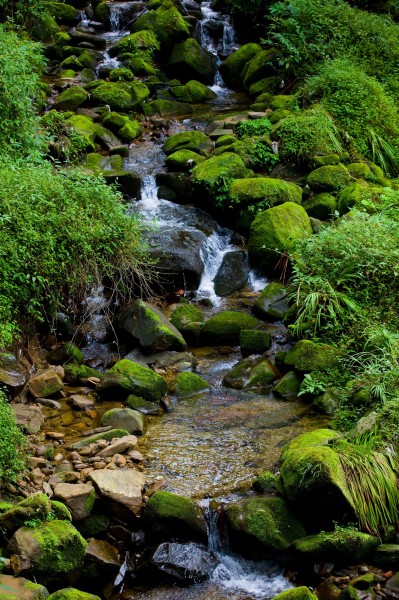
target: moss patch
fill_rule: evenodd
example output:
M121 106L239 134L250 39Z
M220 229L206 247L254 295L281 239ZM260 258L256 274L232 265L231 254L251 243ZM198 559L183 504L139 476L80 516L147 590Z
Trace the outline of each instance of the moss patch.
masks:
M202 540L206 539L206 526L204 517L201 510L191 499L168 492L160 491L153 494L150 498L144 510L143 518L145 523L153 533L164 538L172 538L176 537L186 539L192 539L191 537Z
M213 345L239 345L240 333L242 329L254 329L259 325L259 321L255 318L244 313L229 311L223 311L209 318L205 323L202 330L201 337L203 342Z
M180 398L190 396L204 391L209 388L208 384L203 378L198 375L194 373L188 372L184 372L178 374L175 381L175 390L176 396Z

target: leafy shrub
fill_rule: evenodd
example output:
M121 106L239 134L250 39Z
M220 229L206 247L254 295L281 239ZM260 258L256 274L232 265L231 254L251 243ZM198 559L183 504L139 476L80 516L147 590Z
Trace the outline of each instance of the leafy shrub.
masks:
M69 125L63 113L52 110L43 116L40 120L41 125L45 130L50 140L56 144L57 150L57 158L66 163L79 163L85 156L88 144L88 137L82 132Z
M266 116L265 118L261 118L242 122L237 125L236 130L239 138L248 135L250 136L255 135L269 135L271 132L273 127L269 119Z
M30 32L32 29L33 23L36 18L41 16L45 10L46 3L45 0L0 0L0 22L3 23L8 22L15 26L20 26Z
M0 269L2 276L0 283L0 346L10 343L18 321L22 316L26 319L43 320L68 300L81 298L90 286L99 282L106 276L115 292L122 281L127 295L132 292L132 287L138 283L142 265L145 260L145 248L141 240L141 226L136 217L126 213L122 204L120 195L114 188L107 186L101 178L71 170L62 172L53 169L50 164L30 165L6 161L0 164Z
M25 458L27 447L26 438L17 426L15 415L13 409L7 401L4 393L0 390L0 483L3 484L14 481L24 468L25 464Z

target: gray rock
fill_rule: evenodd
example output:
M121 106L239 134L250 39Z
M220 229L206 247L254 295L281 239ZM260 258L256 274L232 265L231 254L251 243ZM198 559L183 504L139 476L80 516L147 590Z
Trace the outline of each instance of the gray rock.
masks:
M17 359L15 355L10 352L4 351L0 353L0 382L13 391L18 392L26 383L28 375L28 371Z
M106 426L109 425L116 429L121 428L126 429L129 433L141 435L143 434L145 425L145 420L142 413L130 408L115 408L104 413L101 420L101 424ZM120 441L124 439L122 437Z
M39 432L42 427L44 423L44 417L40 407L35 405L13 404L12 406L15 413L18 425L27 432L31 434L35 434Z
M279 320L283 319L289 309L286 287L279 283L274 282L267 285L253 306L253 312L260 318L272 320Z
M128 435L115 440L109 445L98 453L98 456L103 458L112 456L115 454L120 454L128 450L134 449L137 444L137 440L136 436L132 435Z
M215 293L219 296L225 296L243 287L247 284L249 273L249 267L248 256L245 251L231 251L224 255L222 262L214 279Z
M29 380L28 386L30 393L36 398L45 398L55 394L63 389L63 383L54 367L50 367L39 371Z
M198 581L206 579L212 574L218 563L215 556L211 554L204 548L192 543L187 544L171 543L163 543L158 547L153 556L152 561L155 566L161 571L168 574L181 581Z
M104 470L92 471L89 475L100 495L124 506L137 516L140 512L142 505L142 494L145 483L145 476L140 472L130 469L120 469L114 470L102 469Z
M95 494L93 486L91 484L79 483L74 484L64 483L59 483L54 488L54 497L62 501L70 510L74 521L77 521L85 518L89 516L93 507L95 499Z

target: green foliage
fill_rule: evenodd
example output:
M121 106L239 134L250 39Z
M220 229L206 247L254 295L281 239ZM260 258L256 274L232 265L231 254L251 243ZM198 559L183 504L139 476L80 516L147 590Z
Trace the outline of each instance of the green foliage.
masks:
M124 289L127 296L132 292L132 287L138 283L142 263L145 259L145 248L141 243L141 226L136 217L126 214L119 194L99 177L86 175L79 171L60 172L45 163L39 165L19 164L4 161L0 166L0 210L2 227L0 231L0 268L2 275L0 286L0 346L10 343L19 317L41 321L66 302L81 298L90 286L99 283L106 275L113 290Z
M247 135L251 136L254 135L269 135L271 132L273 127L269 119L267 117L261 118L242 122L237 124L236 130L238 137L241 138Z
M316 371L311 373L306 373L300 387L300 390L297 396L310 395L317 395L326 391L325 385L317 376Z
M17 426L15 415L11 406L7 401L4 393L0 390L0 483L3 485L15 480L25 466L25 459L27 448L26 438Z
M87 135L73 127L68 122L63 113L52 110L44 115L41 119L41 124L45 129L51 141L55 143L57 148L57 157L61 162L72 163L77 163L81 162L85 155L88 145L88 140Z
M245 155L245 165L256 171L262 171L262 172L271 170L280 160L279 155L273 151L271 144L269 139L265 139L261 137L253 138L246 137L243 142Z
M0 104L1 108L0 131L0 146L2 153L6 153L12 156L36 157L44 149L43 136L39 135L39 123L35 108L34 100L38 92L38 80L44 64L40 45L19 37L15 33L7 31L0 25Z
M30 32L32 29L35 19L42 15L46 8L46 4L45 0L0 0L0 23L3 23L7 22L14 26L19 26Z

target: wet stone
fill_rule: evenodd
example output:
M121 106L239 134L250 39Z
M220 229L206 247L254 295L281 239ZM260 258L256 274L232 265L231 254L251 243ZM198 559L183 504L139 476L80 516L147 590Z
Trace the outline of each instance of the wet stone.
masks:
M70 396L69 401L71 404L73 408L84 411L89 410L94 408L94 400L82 395L78 394L73 394L75 395Z
M203 548L195 544L164 543L159 546L155 552L152 559L153 564L158 567L161 572L166 573L181 581L200 581L208 578L214 570L218 563L215 557Z
M13 408L15 413L18 425L28 433L33 434L38 433L42 427L44 423L44 417L40 407L35 405L13 404Z

